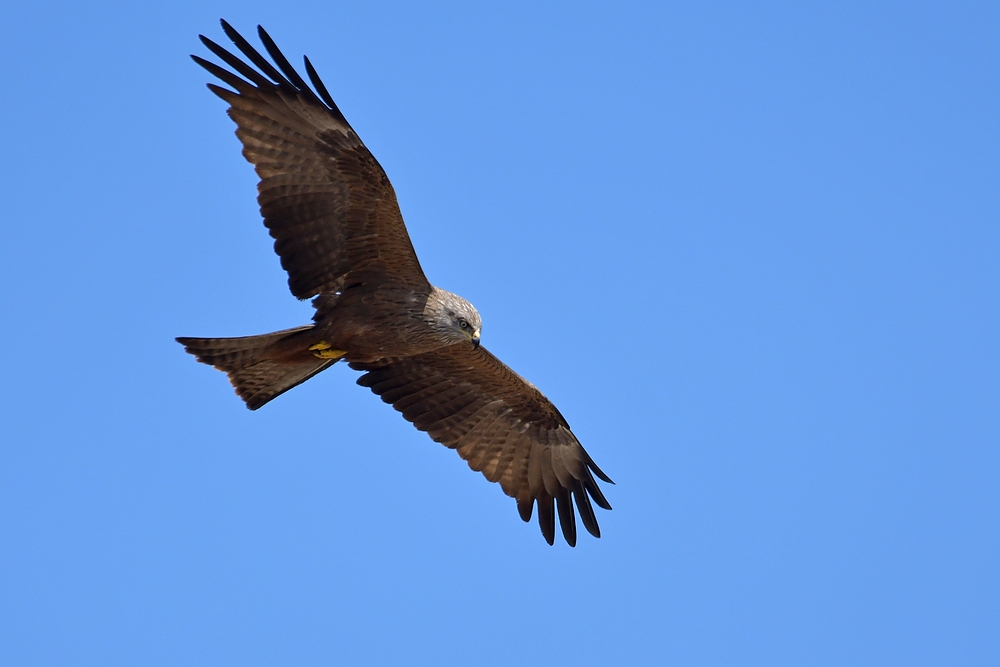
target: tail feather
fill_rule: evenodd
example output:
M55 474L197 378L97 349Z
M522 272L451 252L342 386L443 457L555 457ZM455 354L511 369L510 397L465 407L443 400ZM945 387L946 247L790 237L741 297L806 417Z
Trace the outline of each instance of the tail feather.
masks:
M200 361L225 372L237 393L251 410L256 410L271 400L336 363L339 359L320 359L315 357L303 346L301 350L281 350L279 344L296 335L314 329L312 325L260 335L232 338L190 338L182 337L175 339Z
M256 410L274 398L298 385L336 363L337 359L313 359L315 360L296 363L279 363L268 360L262 361L242 369L226 372L237 393L245 402L249 409Z

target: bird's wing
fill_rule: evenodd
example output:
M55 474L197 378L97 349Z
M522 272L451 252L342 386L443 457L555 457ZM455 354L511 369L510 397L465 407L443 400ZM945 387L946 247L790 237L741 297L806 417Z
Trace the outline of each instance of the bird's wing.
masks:
M300 299L337 292L353 285L392 283L422 291L430 289L409 239L393 189L383 169L360 140L334 102L306 57L305 66L315 91L295 71L262 28L257 27L260 38L277 67L271 64L226 22L222 21L223 29L249 63L201 35L200 39L231 71L193 55L194 60L233 90L209 84L211 91L231 105L227 113L235 121L244 156L253 164L259 177L258 197L261 213L272 237L293 294Z
M529 521L536 501L540 528L549 545L554 542L556 510L565 540L573 547L576 541L576 523L571 495L575 501L584 525L593 536L601 536L591 500L604 509L612 509L592 476L611 483L610 479L595 465L556 408L543 394L483 348L462 343L420 355L371 363L351 363L352 369L366 371L357 381L389 403L417 428L428 433L432 439L457 451L473 470L481 471L488 480L499 483L506 494L516 499L521 519Z

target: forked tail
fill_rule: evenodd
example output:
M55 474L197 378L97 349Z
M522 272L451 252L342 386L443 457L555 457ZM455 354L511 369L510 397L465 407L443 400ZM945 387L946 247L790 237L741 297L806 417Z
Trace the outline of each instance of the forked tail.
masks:
M200 361L226 372L237 393L251 410L256 410L274 398L303 382L337 362L337 358L318 358L308 350L308 332L313 329L313 325L300 327L262 335L230 338L194 338L180 337L175 339ZM296 339L303 339L302 345L295 345Z

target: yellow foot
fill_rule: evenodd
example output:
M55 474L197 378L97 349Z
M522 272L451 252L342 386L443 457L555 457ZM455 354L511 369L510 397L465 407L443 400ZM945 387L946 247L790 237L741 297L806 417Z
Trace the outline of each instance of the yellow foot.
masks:
M325 341L322 341L314 345L313 345L308 348L312 352L315 357L323 359L338 359L347 354L347 351L332 349L331 345Z

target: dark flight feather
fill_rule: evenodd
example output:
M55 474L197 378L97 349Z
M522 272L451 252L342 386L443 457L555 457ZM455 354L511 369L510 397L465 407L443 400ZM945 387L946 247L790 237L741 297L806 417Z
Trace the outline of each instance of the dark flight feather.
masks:
M322 99L330 108L342 121L345 125L349 123L343 116L324 84L312 65L308 57L303 57L307 73L314 86Z
M275 87L274 83L249 66L226 49L203 35L199 35L200 40L214 54L235 70L242 76L258 87ZM206 61L198 60L199 64Z
M292 89L291 83L284 78L279 71L272 66L254 47L224 20L219 20L226 34L242 53L268 77L278 84Z

